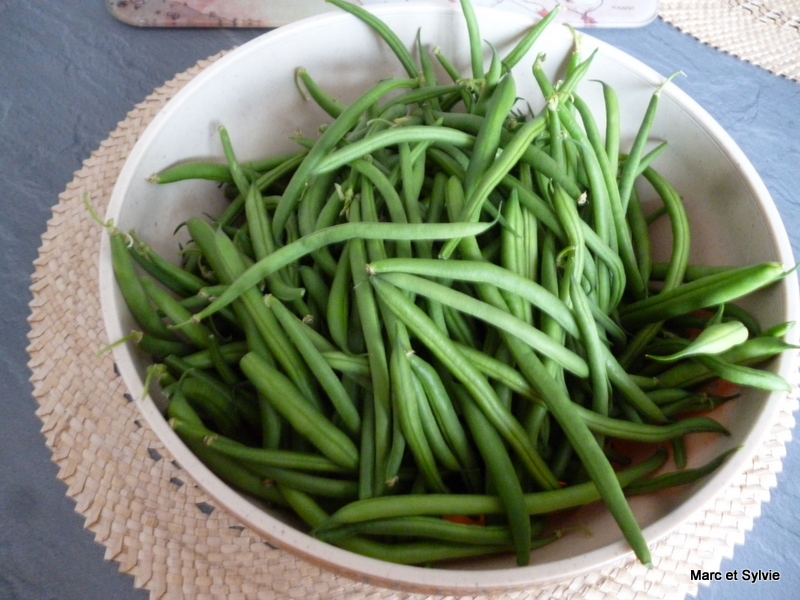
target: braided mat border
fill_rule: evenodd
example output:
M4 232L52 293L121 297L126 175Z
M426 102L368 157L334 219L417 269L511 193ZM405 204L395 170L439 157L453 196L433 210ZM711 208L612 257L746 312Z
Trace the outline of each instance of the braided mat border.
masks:
M98 251L102 229L91 219L83 203L85 193L102 215L123 162L144 128L176 91L220 55L216 55L177 76L139 103L83 164L54 207L34 267L29 322L29 366L43 432L69 496L98 543L106 547L105 558L117 562L121 571L132 576L134 586L148 590L151 599L260 599L445 600L445 597L388 590L336 575L274 547L216 505L172 458L141 417L135 402L116 373L110 353L97 357L97 350L107 344L101 319L98 289ZM688 581L690 569L718 570L723 557L731 557L735 543L740 545L774 486L794 423L792 412L798 407L797 394L789 394L771 432L748 468L712 502L652 549L655 567L649 571L632 559L574 579L549 583L539 588L468 597L464 600L583 599L677 599L696 592L696 583Z
M702 42L781 76L800 82L800 0L660 0L659 14L662 19Z

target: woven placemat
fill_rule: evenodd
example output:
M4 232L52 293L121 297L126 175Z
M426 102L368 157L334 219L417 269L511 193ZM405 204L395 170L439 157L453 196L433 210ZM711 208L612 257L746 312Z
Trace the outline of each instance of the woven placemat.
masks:
M800 0L660 0L659 14L662 19L672 24L682 31L711 46L766 69L775 74L800 82Z
M274 547L214 503L173 460L138 412L137 405L115 371L111 354L96 355L107 342L100 316L98 285L98 250L102 231L83 206L86 193L101 215L126 156L150 120L178 89L218 57L211 57L173 79L136 106L82 166L60 197L44 234L33 276L28 350L38 414L53 461L60 467L58 474L95 539L106 548L105 559L116 561L121 571L132 575L134 586L148 590L151 598L303 599L432 599L441 597L387 590L333 574ZM693 518L652 548L655 567L649 571L632 559L577 578L551 583L542 587L471 598L499 599L596 599L681 598L696 591L696 583L689 581L690 568L717 571L723 557L732 556L734 544L741 544L775 483L794 422L792 414L797 406L796 394L790 394L767 439L746 471Z

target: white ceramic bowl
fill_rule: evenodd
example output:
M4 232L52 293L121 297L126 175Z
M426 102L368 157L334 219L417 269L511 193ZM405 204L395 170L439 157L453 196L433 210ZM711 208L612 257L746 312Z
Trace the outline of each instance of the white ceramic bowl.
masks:
M122 229L135 229L155 250L176 258L175 226L189 216L218 210L218 190L214 183L190 182L156 187L146 181L150 174L186 159L223 157L216 128L223 123L229 130L241 160L294 149L290 136L298 129L312 135L327 118L313 104L302 100L293 83L294 69L303 66L336 97L348 101L379 79L391 74L403 75L398 62L371 30L348 14L332 13L274 30L223 56L184 87L153 120L128 157L112 195L107 215ZM550 580L573 577L629 556L631 551L603 507L595 506L575 512L570 519L589 528L593 536L572 535L533 554L531 567L516 567L510 557L466 561L451 569L391 565L326 545L293 527L289 519L230 489L204 467L166 424L155 397L139 404L150 426L184 468L224 508L279 547L329 569L370 583L400 589L459 595L518 588ZM766 260L794 264L785 230L766 189L746 157L715 121L672 83L664 89L652 138L669 140L670 147L655 164L684 197L693 232L692 262L711 264L743 264ZM649 542L655 542L683 523L743 469L772 424L783 395L749 392L714 415L733 433L727 438L704 435L691 437L691 464L700 464L737 443L745 446L713 475L693 485L652 497L637 497L631 501ZM623 148L632 139L653 89L664 81L662 76L620 51L584 35L585 51L600 48L581 93L602 114L599 79L614 85L621 101ZM468 62L465 27L457 6L392 4L373 10L411 45L420 27L425 44L438 45L466 69ZM106 239L101 246L100 276L102 307L109 338L116 341L134 326L114 283ZM798 318L797 283L793 276L747 303L766 326ZM482 36L503 50L532 24L519 15L479 9ZM113 350L118 369L134 398L141 396L147 359L125 344ZM563 27L552 26L529 56L545 51L550 74L560 67L571 48L572 37ZM520 96L538 98L528 62L522 63L517 78ZM793 379L796 356L791 351L773 360L768 368ZM658 232L662 252L668 252L669 234Z

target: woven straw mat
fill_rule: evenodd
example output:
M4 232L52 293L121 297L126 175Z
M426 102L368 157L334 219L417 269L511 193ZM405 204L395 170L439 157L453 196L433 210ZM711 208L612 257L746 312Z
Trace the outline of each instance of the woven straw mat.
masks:
M662 19L672 24L682 31L713 47L766 69L775 74L800 82L800 0L660 0L659 14Z
M121 571L132 575L134 586L148 590L151 598L303 599L434 600L434 596L388 590L333 574L271 546L216 505L173 460L143 419L115 369L110 353L98 356L96 351L107 344L100 315L98 287L98 251L102 229L90 216L82 200L87 193L101 215L125 158L150 120L178 89L217 57L213 57L174 78L137 105L82 166L60 197L44 234L33 276L28 353L38 417L53 460L60 468L58 475L96 541L106 547L105 559L116 561ZM689 581L690 568L717 571L723 557L732 555L734 545L742 543L776 479L794 423L792 413L798 404L795 394L787 395L785 408L752 464L732 485L688 522L653 548L655 569L647 570L632 559L574 579L550 583L546 587L477 597L489 600L582 598L591 599L681 598L696 591L696 584Z

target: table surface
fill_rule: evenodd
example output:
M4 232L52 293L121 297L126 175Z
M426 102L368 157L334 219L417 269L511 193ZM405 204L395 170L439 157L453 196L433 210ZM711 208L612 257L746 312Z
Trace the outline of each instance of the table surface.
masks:
M135 105L164 83L202 59L245 42L264 32L256 30L140 29L115 21L101 0L75 0L71 2L6 0L0 4L0 212L3 273L0 279L0 380L3 386L0 426L0 600L144 600L148 592L134 588L132 577L118 572L118 564L104 560L104 548L94 541L69 498L41 434L27 366L28 292L34 261L53 206L73 174ZM701 43L659 20L639 29L593 30L592 34L623 49L665 75L681 69L686 75L675 81L726 128L760 172L787 226L796 255L800 256L800 202L795 193L800 187L800 139L798 127L800 84L776 76ZM699 590L700 600L770 597L774 600L795 598L800 585L800 511L800 442L789 443L778 485L744 542L721 566L722 572L748 569L780 572L780 582L719 582Z

